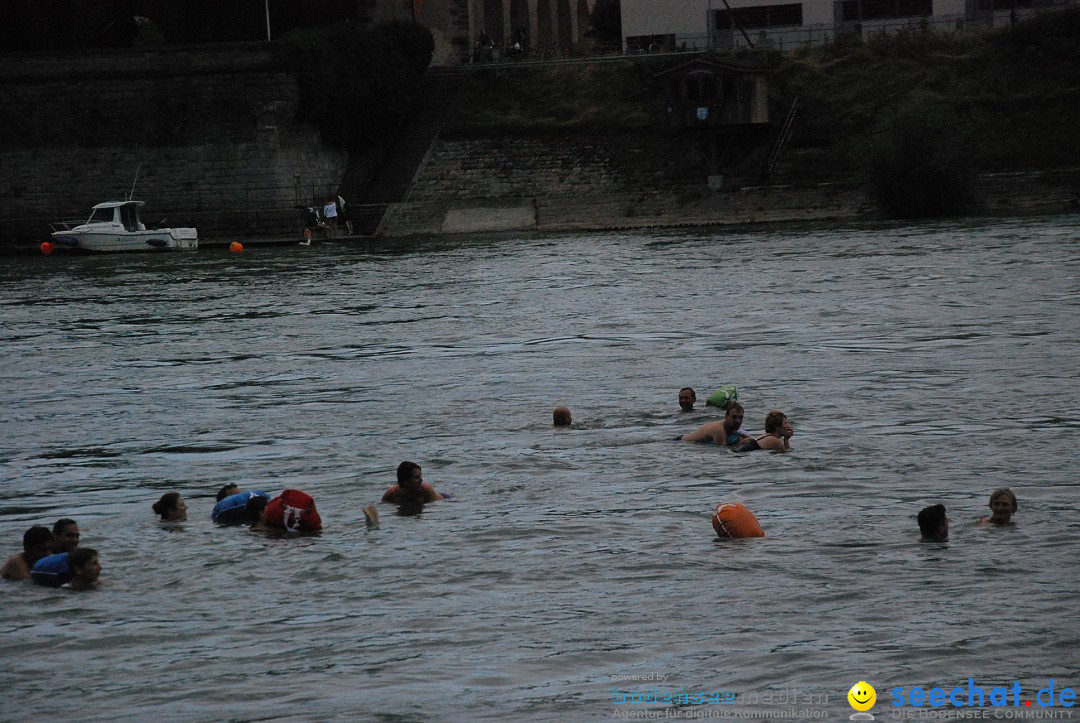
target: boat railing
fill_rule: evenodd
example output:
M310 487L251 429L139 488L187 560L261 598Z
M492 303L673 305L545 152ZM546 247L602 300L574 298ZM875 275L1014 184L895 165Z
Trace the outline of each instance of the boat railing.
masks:
M81 220L69 221L58 221L50 222L49 225L54 232L69 231L79 225L85 224L85 219Z

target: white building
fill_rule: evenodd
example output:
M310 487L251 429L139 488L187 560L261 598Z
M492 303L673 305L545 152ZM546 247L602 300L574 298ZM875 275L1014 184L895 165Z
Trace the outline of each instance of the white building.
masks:
M708 48L720 50L769 47L785 49L828 42L845 33L867 37L877 33L888 33L907 28L935 27L949 29L1005 27L1011 20L1070 4L1076 0L621 0L622 34L626 52L650 52Z

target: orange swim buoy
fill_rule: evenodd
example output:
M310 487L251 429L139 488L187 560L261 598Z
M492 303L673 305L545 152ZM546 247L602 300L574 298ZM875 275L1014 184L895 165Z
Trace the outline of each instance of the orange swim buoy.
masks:
M42 254L46 256L50 256L54 251L54 247L52 243L48 241L45 241L40 244L40 250Z
M719 537L724 538L764 537L765 534L752 512L739 502L719 504L716 508L711 519L714 529Z
M244 247L240 242L234 241L230 243L229 248L230 251L236 253L243 251Z

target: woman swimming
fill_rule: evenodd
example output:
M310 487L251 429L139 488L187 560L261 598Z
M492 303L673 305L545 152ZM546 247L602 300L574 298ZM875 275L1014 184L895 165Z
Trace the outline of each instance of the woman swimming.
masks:
M790 449L789 441L795 430L783 413L777 410L773 410L768 413L765 420L765 434L760 437L747 439L735 448L734 452L747 452L759 450L766 450L783 452Z

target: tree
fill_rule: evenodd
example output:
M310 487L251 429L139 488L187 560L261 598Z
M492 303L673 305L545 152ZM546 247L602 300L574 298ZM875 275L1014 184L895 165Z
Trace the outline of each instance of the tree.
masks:
M590 16L590 29L587 34L596 39L597 43L620 46L622 42L621 8L620 0L597 0Z

